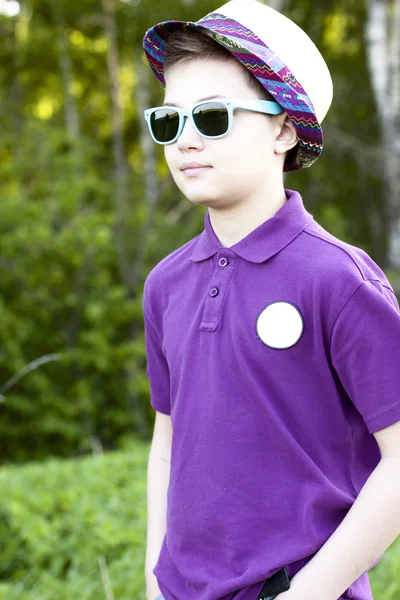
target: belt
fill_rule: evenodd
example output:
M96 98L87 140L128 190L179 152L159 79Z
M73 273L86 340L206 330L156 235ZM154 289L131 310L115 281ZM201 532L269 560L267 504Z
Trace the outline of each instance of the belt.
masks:
M281 593L288 590L290 587L290 580L287 568L284 567L270 577L265 580L263 587L256 600L272 600L278 596Z

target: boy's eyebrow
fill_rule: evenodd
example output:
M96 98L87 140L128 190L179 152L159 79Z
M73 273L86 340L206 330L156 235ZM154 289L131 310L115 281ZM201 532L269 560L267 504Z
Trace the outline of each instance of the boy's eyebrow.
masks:
M199 99L198 102L200 102L217 98L221 98L225 96L218 94L215 95L207 96ZM170 102L166 102L161 106L173 106L180 107L178 103Z

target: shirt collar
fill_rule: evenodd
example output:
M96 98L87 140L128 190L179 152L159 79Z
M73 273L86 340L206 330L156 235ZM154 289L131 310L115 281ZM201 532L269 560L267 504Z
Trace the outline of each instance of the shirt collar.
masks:
M256 263L264 262L277 253L294 240L313 219L312 215L306 211L300 194L296 191L285 189L287 200L274 216L268 219L237 243L228 248L245 260ZM213 230L210 220L209 212L207 211L204 218L204 229L198 238L191 255L190 260L197 262L208 259L224 248Z

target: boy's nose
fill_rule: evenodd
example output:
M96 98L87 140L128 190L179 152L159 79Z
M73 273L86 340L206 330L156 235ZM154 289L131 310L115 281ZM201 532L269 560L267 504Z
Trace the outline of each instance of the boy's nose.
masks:
M183 148L183 149L189 145L191 147L195 146L196 147L203 145L203 139L194 128L189 118L185 116L184 119L184 126L182 131L177 141L178 147Z

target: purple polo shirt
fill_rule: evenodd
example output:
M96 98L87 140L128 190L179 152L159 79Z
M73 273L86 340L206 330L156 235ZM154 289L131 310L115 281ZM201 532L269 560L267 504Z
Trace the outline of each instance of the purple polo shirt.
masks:
M306 564L338 527L382 455L372 433L400 420L400 316L398 302L384 273L364 251L338 239L321 227L305 209L300 194L286 189L287 200L282 209L233 246L224 248L213 230L206 211L204 231L156 265L145 280L143 300L147 362L152 408L172 416L173 434L167 514L167 531L154 572L165 600L256 600L265 580L286 565L290 578ZM372 599L367 571L340 598Z

